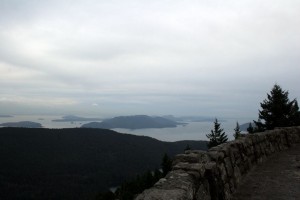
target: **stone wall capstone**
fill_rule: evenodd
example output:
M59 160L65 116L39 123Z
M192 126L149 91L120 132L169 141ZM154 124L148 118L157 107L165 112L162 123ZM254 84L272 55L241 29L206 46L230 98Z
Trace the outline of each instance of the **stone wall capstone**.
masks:
M284 150L293 146L300 142L300 127L288 127L284 128L277 128L273 130L260 133L248 134L236 140L228 142L212 148L207 151L189 150L182 154L177 155L174 159L172 169L165 177L161 179L151 188L138 195L134 200L228 200L238 187L244 175L254 166L266 160L268 156L277 152Z

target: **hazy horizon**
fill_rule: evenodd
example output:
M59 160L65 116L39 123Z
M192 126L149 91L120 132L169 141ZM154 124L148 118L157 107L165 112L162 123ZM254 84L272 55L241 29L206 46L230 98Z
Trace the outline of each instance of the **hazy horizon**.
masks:
M0 93L0 114L15 115L57 115L102 116L107 117L136 114L185 116L190 115L224 118L240 118L257 119L259 106L276 82L285 90L289 90L289 99L300 98L299 78L300 70L300 2L296 0L281 0L209 1L169 1L165 0L155 1L136 0L124 1L117 0L109 1L83 0L73 1L61 0L45 1L29 0L25 1L15 0L1 0L0 5Z
M136 129L124 128L114 128L110 129L120 133L131 134L141 136L146 136L154 138L163 141L168 141L170 142L186 140L207 140L206 134L208 134L213 129L214 123L213 124L214 119L207 119L203 121L196 121L182 120L187 124L179 124L175 127L155 128L140 128ZM93 120L85 121L87 120L71 121L52 121L54 120L61 119L61 116L28 115L20 115L22 116L6 117L0 117L0 128L2 123L10 122L12 123L14 122L27 121L39 123L43 128L57 129L66 128L78 128L85 124L91 122L100 121L102 120ZM244 119L218 118L219 123L221 124L221 128L225 131L227 135L230 140L234 139L233 135L236 125L237 120L240 125L251 122L254 119Z

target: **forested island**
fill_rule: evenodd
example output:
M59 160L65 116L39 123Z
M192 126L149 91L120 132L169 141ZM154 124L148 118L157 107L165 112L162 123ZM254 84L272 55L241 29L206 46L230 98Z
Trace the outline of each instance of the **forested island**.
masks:
M98 118L93 118L81 117L73 115L68 115L64 116L60 119L54 119L51 121L56 122L70 122L85 121L102 121L102 119Z
M13 127L28 128L42 128L42 125L39 123L28 121L21 121L19 122L11 122L1 123L0 126L1 128L1 126L6 127Z
M135 115L133 116L122 116L116 117L109 119L107 119L101 122L93 122L82 125L82 128L97 128L112 129L116 128L133 129L157 128L164 128L177 127L178 125L182 125L186 123L181 123L168 119L161 117L152 117L145 115Z

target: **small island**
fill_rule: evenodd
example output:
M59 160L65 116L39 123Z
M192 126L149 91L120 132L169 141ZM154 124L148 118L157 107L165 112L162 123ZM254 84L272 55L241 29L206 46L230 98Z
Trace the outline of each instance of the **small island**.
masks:
M254 123L254 122L249 122L247 123L241 124L240 126L240 130L244 132L246 132L248 127L249 127L249 124L251 123L251 125L254 129L256 126Z
M42 128L42 125L39 123L28 121L21 121L19 122L9 122L0 124L0 126L5 127L13 127L28 128Z
M0 118L10 118L14 116L9 115L5 115L1 114L3 115L0 114Z
M91 118L81 117L73 115L65 115L67 116L63 116L62 119L55 119L51 121L56 122L71 122L86 121L102 121L102 119L98 118Z

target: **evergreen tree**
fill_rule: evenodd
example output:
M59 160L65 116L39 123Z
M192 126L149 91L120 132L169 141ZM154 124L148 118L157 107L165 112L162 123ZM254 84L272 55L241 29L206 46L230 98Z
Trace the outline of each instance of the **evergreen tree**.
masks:
M264 132L265 128L264 130L264 125L261 121L261 119L258 119L258 121L252 121L255 123L255 127L253 129L253 133L262 132Z
M172 166L172 161L166 153L165 153L163 157L161 167L162 167L163 175L164 176L171 170Z
M153 177L154 175L154 179L156 183L161 177L162 179L162 173L159 169L155 169L154 173Z
M191 150L190 146L189 145L188 143L187 145L184 150L184 151Z
M270 93L271 94L267 94L267 99L266 99L260 104L262 109L263 110L259 110L259 119L264 121L262 122L265 122L260 124L262 129L265 130L270 130L275 128L276 127L285 127L290 126L299 125L298 119L299 113L299 108L296 99L290 101L288 97L288 91L286 91L282 90L280 86L276 84L275 84L273 88ZM259 123L255 121L255 123L258 127Z
M214 124L214 129L210 131L212 132L210 134L206 134L206 136L209 140L208 144L208 148L210 148L226 142L227 142L228 139L227 136L223 130L223 129L220 128L220 122L219 124L217 119L216 117Z
M298 104L296 100L295 101L295 102L292 108L292 116L291 120L293 124L290 125L294 126L299 126L300 124L300 113Z
M238 121L236 124L236 128L234 129L235 133L234 134L234 138L237 139L241 136L241 132L240 127Z
M130 180L124 181L121 186L116 191L114 195L114 199L123 200L133 200L136 195L153 186L159 179L163 177L171 170L172 162L172 161L167 154L164 154L161 165L163 173L158 169L156 169L153 171L149 170L142 174L137 176ZM111 193L100 193L95 200L104 200L106 198L109 200L112 198Z
M251 123L249 123L249 125L247 129L248 133L251 133L249 134L254 133L254 131L253 127Z
M134 178L131 180L123 182L120 188L118 188L115 194L115 199L124 200L133 200L136 195L149 188L153 186L161 177L162 173L157 169L153 172L152 172L149 170L146 172L140 175L138 175Z

